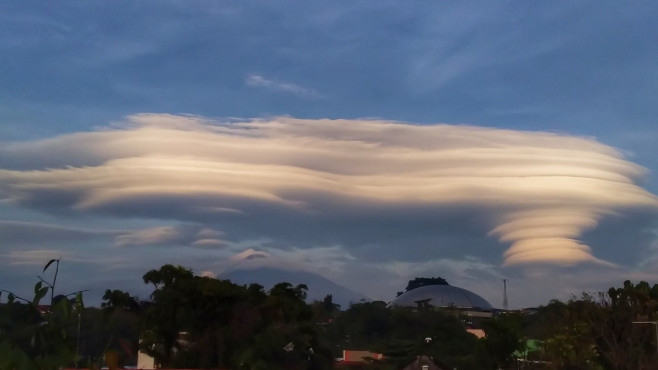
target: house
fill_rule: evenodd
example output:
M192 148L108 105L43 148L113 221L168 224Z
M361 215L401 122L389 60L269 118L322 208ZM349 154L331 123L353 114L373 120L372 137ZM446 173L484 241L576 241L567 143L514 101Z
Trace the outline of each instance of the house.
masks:
M377 360L383 359L383 354L362 350L343 350L343 358L337 359L336 366L338 368L357 368L364 367L371 362Z
M416 357L418 358L402 370L443 370L434 363L431 358L425 355Z

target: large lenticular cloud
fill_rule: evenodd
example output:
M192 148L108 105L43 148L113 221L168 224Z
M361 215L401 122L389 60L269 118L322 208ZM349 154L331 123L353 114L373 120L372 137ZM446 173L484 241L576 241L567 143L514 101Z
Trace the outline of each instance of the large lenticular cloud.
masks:
M584 231L594 227L604 215L642 207L658 207L657 198L635 184L644 169L627 161L614 149L590 139L540 132L525 132L468 126L440 125L419 125L369 120L304 120L285 118L234 123L221 123L197 117L143 114L129 117L127 123L104 131L70 134L50 139L5 145L3 168L0 172L0 194L7 201L34 207L61 207L81 212L90 211L102 212L119 204L142 199L173 199L190 206L180 216L186 217L197 212L214 212L238 216L260 209L253 204L303 215L326 212L341 213L326 200L389 206L417 204L438 209L467 205L490 215L490 234L510 247L503 253L505 264L544 262L566 264L597 261L590 248L578 241Z

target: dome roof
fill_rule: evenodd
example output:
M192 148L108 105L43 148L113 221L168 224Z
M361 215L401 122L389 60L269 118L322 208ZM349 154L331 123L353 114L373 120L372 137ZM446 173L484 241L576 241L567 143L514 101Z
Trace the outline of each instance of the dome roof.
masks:
M484 310L491 310L492 306L485 299L470 291L458 287L447 285L426 285L406 292L391 301L388 306L417 307L417 301L430 299L429 304L436 307L446 307L453 306L459 308L464 308Z

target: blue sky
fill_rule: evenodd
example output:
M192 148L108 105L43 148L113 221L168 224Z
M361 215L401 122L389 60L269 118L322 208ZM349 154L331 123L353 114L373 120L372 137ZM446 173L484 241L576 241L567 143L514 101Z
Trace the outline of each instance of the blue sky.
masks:
M656 203L651 194L658 193L657 61L658 7L654 2L438 2L410 5L402 1L350 2L226 2L190 1L92 2L5 2L0 5L0 253L4 260L0 280L25 291L40 265L56 255L71 267L62 271L72 290L118 288L145 294L139 278L146 270L171 261L216 274L235 266L235 256L257 255L249 263L311 270L378 299L388 300L414 276L439 275L496 303L500 300L500 278L510 278L511 305L533 305L587 290L602 290L625 279L657 281ZM538 245L543 257L511 263L506 251L527 250L528 233L538 231L512 221L544 220L548 209L561 220L542 232L573 241L582 255L556 258L556 245ZM424 181L454 179L453 163L427 154L459 147L459 163L476 182L455 182L455 189L433 189ZM240 171L255 179L250 183L206 177L214 171ZM603 173L618 189L580 180ZM511 182L498 184L490 178L499 166ZM187 207L213 203L214 214ZM141 167L142 179L121 171ZM203 168L179 185L192 168ZM435 128L429 131L414 130L419 124ZM380 180L398 186L382 188ZM541 175L537 184L524 181ZM407 171L417 167L425 176ZM161 163L172 164L160 173ZM552 175L555 183L540 180Z

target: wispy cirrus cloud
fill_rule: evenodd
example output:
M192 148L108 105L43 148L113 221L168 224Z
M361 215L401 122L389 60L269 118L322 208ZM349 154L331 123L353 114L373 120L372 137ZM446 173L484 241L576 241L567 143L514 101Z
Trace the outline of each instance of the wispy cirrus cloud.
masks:
M404 244L418 238L418 253L439 255L461 253L454 246L429 243L451 232L441 220L449 220L458 228L472 222L470 233L494 236L509 247L502 256L506 265L540 262L566 265L583 262L608 263L596 257L596 250L582 242L583 233L596 227L600 219L629 211L658 208L658 198L635 184L644 175L644 169L624 159L621 153L592 139L551 133L505 130L471 126L437 125L424 126L373 120L306 120L282 118L225 124L198 117L147 114L128 117L128 124L111 130L72 134L10 146L2 152L8 163L29 163L30 148L52 148L57 155L42 153L50 168L32 162L31 167L0 170L0 193L5 200L23 207L135 217L165 218L204 223L219 223L233 238L261 237L307 249L319 243L341 245L350 251L386 244L386 254L391 258L408 258ZM160 228L124 234L116 240L120 244L145 244L178 237L179 230ZM220 243L216 237L199 236L189 240L201 246ZM72 167L67 158L93 158L85 165ZM236 210L218 213L201 212L204 207ZM492 255L483 248L478 252Z
M95 229L80 227L72 227L46 223L5 220L0 219L0 241L6 244L19 245L34 245L46 243L51 245L55 244L76 242L77 243L94 240L110 239L126 231L123 230L109 230Z
M281 81L264 77L264 76L256 74L251 74L246 77L245 82L247 86L264 88L271 90L289 93L305 98L318 98L322 96L318 91L289 82Z
M43 265L52 259L56 259L65 258L70 261L79 262L83 260L68 251L52 249L30 249L28 250L10 251L2 256L9 261L9 264L14 265Z

